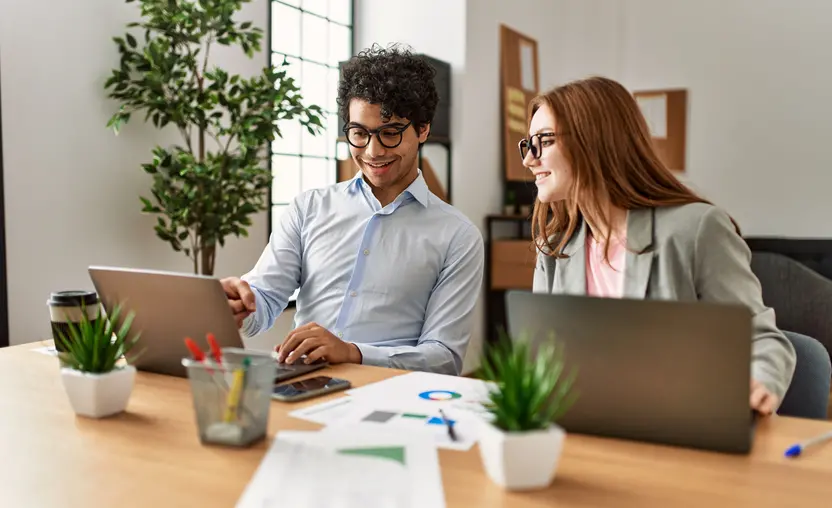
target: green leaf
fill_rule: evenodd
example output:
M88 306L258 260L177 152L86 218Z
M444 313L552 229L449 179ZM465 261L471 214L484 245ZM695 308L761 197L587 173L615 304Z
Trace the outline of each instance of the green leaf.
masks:
M552 336L539 347L533 348L528 337L522 334L515 338L510 337L500 330L500 341L487 347L482 361L481 372L483 379L493 382L495 386L489 394L489 404L487 408L493 415L493 424L506 431L518 432L545 428L562 417L577 398L577 393L572 389L576 374L576 368L564 379L562 375L565 369L565 353Z
M131 341L126 341L134 316L132 312L126 317L114 340L113 336L114 324L119 321L121 314L121 305L116 305L109 316L104 313L103 308L99 305L97 310L98 314L98 319L90 319L85 306L82 307L81 320L77 323L69 322L69 336L59 331L58 340L65 350L58 354L65 366L84 372L95 373L105 373L113 370L124 354L132 350L138 340L139 334L135 334Z
M137 44L137 42L134 36L128 33L127 35L126 33L126 38L128 45L132 48L136 48Z
M153 210L153 205L151 204L149 199L145 198L144 198L140 196L139 198L144 206L142 209L143 212L148 212L152 210Z

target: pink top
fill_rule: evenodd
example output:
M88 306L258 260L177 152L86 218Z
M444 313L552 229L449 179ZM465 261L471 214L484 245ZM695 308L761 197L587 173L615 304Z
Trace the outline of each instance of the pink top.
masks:
M624 273L626 252L626 238L610 238L609 264L604 261L604 245L596 241L592 235L587 234L586 256L586 286L587 294L591 296L621 298L623 294Z

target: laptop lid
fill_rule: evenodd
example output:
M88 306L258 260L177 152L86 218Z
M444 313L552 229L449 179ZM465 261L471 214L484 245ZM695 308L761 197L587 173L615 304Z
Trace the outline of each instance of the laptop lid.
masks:
M202 350L208 351L206 336L209 332L214 334L220 347L244 347L239 331L219 280L209 276L127 268L90 266L89 273L104 308L109 315L117 302L123 305L122 318L130 311L135 313L131 335L140 330L141 338L135 350L143 351L133 363L140 370L183 377L187 375L181 363L182 358L189 357L190 353L184 342L185 337L191 337Z
M527 334L534 343L549 340L550 331L564 345L566 372L578 368L575 386L580 398L558 424L571 432L738 453L749 452L751 444L752 413L749 406L752 323L750 310L741 306L688 302L600 298L586 296L539 294L522 291L510 291L506 293L507 331L515 338Z

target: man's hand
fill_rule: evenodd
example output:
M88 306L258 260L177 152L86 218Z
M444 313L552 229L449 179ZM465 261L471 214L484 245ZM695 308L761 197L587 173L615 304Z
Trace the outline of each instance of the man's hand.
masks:
M323 358L331 364L344 363L361 363L362 358L360 351L356 345L343 341L324 328L315 323L310 323L296 329L289 333L283 343L277 346L278 361L291 364L301 359L303 355L307 355L304 363L309 364Z
M751 408L755 410L762 415L769 415L773 413L779 402L778 397L770 392L767 388L756 380L752 379L751 381L750 402Z
M238 328L241 327L244 319L256 310L255 297L248 283L239 278L230 277L221 280L221 284L228 299L228 302L233 314Z

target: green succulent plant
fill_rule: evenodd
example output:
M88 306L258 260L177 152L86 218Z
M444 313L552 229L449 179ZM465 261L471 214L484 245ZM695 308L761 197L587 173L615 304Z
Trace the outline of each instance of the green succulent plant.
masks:
M489 402L485 407L494 417L492 424L498 428L508 432L519 432L546 429L562 417L577 399L577 393L572 387L577 374L577 368L565 375L564 347L557 343L553 334L537 348L532 348L528 336L524 334L513 340L502 332L497 344L489 346L482 362L481 373L483 379L495 383L489 394Z
M102 374L114 370L118 361L125 355L133 349L140 337L140 333L134 334L132 338L127 339L134 317L134 313L129 313L125 318L120 327L116 330L114 323L118 323L122 310L120 305L116 305L109 316L104 315L103 309L99 306L99 319L89 319L86 309L82 309L82 316L78 323L68 323L69 333L58 332L58 339L64 351L58 353L59 358L64 366L86 373ZM138 356L134 354L133 361Z

